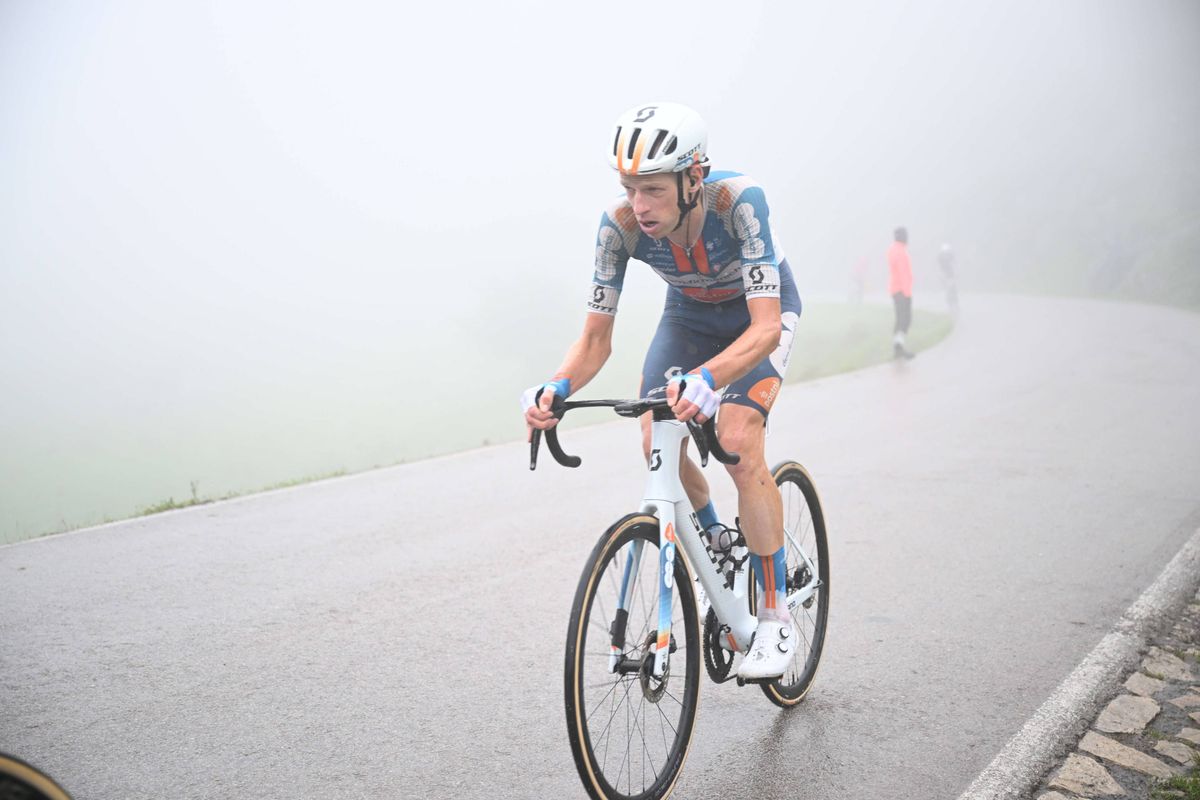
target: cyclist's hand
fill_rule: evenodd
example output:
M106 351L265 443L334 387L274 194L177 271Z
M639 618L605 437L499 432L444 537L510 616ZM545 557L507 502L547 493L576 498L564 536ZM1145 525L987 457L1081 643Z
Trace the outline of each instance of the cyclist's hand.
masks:
M521 402L527 425L527 441L530 440L534 428L544 430L554 427L559 422L550 410L553 399L556 395L565 399L569 395L570 387L569 378L558 378L551 381L531 387L524 392L521 397Z
M678 420L685 421L695 418L697 422L702 423L713 417L716 413L720 403L720 395L715 392L711 375L703 367L686 375L674 375L667 384L667 399Z

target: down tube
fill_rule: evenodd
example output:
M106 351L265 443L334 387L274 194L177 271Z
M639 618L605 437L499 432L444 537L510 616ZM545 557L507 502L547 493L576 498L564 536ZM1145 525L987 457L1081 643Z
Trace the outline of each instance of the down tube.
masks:
M654 672L655 678L660 678L664 675L670 648L676 545L675 509L674 504L664 503L660 510L659 615Z

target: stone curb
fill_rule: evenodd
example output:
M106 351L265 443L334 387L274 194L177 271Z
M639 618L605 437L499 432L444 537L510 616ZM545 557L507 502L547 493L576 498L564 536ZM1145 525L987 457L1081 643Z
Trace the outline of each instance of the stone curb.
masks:
M1196 593L1172 628L1148 637L1147 649L1137 669L1127 675L1118 693L1106 704L1071 751L1048 771L1029 798L1033 800L1076 800L1115 797L1142 800L1190 796L1163 785L1170 778L1194 777L1200 791L1200 648L1200 592Z

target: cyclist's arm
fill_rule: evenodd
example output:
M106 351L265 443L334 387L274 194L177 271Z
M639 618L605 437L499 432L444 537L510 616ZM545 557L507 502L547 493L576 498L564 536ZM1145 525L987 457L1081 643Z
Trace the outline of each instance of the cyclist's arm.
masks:
M780 299L772 297L747 298L747 305L751 319L749 326L729 347L701 366L711 374L715 388L728 385L749 372L778 346L782 332ZM667 398L678 418L685 421L694 418L701 422L713 414L718 400L709 393L706 386L697 387L700 393L693 396L691 386L680 399L680 384L672 380L667 386ZM704 399L705 393L710 395L708 400Z
M611 344L615 315L591 312L586 315L583 333L569 349L555 377L569 379L572 394L592 380L606 362L611 352ZM550 397L545 393L538 405L530 406L526 411L526 420L529 427L543 429L551 428L558 423L549 410Z
M615 316L611 314L589 312L586 316L583 330L579 339L570 347L556 375L570 378L571 390L573 394L592 380L606 362L610 355Z
M750 319L750 325L730 346L704 365L712 375L716 388L726 386L749 372L777 348L782 333L781 322L780 278L775 241L771 228L769 208L762 187L754 184L741 191L735 203L732 218L733 233L739 244L746 301Z
M702 365L712 374L716 388L726 386L749 372L776 349L781 339L781 303L778 297L755 297L746 300L751 322L746 330L723 351Z

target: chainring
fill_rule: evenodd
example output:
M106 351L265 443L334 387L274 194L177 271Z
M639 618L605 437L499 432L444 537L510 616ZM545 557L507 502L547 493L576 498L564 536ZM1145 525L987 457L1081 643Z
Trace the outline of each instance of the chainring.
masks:
M721 683L729 680L734 654L722 648L720 641L721 627L714 610L710 607L706 615L703 634L705 666L710 679L717 683Z

